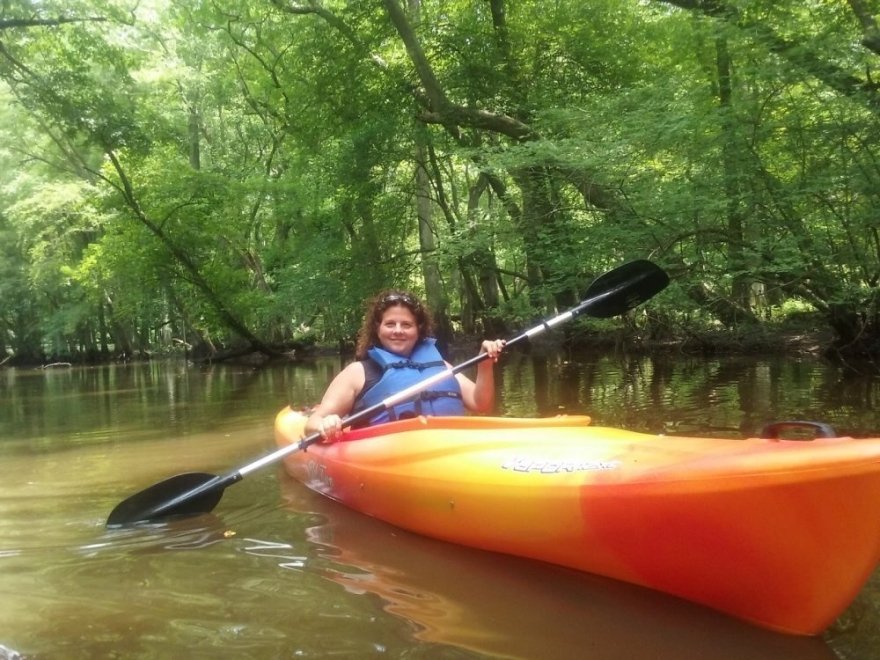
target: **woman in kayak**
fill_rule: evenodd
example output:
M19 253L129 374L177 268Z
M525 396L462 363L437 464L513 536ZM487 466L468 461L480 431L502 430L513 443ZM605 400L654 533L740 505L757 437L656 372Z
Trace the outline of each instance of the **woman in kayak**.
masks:
M336 441L342 430L342 418L370 407L398 392L450 367L440 354L432 336L433 326L430 313L412 293L395 289L382 292L370 302L357 337L356 360L344 368L329 385L321 401L304 426L307 435L318 431L326 441ZM358 426L364 426L420 415L462 415L467 410L479 413L490 412L494 406L494 366L504 346L504 340L487 340L482 342L481 351L490 357L479 363L475 382L461 374L448 377L412 398L377 413Z

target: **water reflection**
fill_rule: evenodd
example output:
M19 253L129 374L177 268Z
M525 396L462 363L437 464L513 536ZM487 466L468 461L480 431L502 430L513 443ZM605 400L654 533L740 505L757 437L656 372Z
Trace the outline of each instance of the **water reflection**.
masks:
M766 423L783 419L801 419L827 422L844 435L865 436L880 432L877 403L880 398L880 381L813 359L786 358L764 359L741 357L706 359L618 355L563 357L557 356L511 356L500 375L501 405L503 414L531 416L566 413L591 415L596 423L653 433L674 433L728 437L753 436Z
M193 367L181 362L167 362L85 368L30 370L12 369L0 370L0 439L28 440L28 451L57 450L60 445L68 447L81 442L129 440L129 434L147 436L151 433L184 435L216 424L237 421L253 421L257 416L284 405L287 392L313 400L323 388L328 365L304 365L288 368L266 369L215 366ZM254 408L260 401L267 406Z

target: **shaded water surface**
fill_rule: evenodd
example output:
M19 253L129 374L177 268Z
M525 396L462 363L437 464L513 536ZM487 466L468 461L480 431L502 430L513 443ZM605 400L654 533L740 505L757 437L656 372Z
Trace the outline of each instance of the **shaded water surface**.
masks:
M247 464L272 448L272 417L283 405L313 405L341 363L321 358L313 362L260 369L159 364L44 370L0 370L0 658L201 657L272 658L304 657L513 658L876 658L880 642L880 581L877 572L850 609L822 639L793 638L763 631L692 604L631 586L546 565L453 546L406 533L322 500L270 466L229 489L213 514L168 524L118 530L103 528L108 512L126 496L166 477L185 471L223 472ZM596 423L651 432L743 437L773 419L810 419L830 423L843 434L880 434L880 383L814 360L736 358L711 360L611 356L535 358L511 354L498 369L500 415L590 414Z

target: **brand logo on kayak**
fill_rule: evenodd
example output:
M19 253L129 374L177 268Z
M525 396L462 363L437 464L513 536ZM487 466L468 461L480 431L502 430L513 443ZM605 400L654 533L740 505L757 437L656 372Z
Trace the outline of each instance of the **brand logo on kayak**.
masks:
M333 485L333 479L327 474L325 466L315 461L307 461L308 483L313 488L319 485L324 489L332 489Z
M620 467L620 461L602 461L596 460L586 461L538 460L531 458L515 457L506 461L502 465L502 469L520 472L538 472L544 474L553 474L567 472L612 470Z

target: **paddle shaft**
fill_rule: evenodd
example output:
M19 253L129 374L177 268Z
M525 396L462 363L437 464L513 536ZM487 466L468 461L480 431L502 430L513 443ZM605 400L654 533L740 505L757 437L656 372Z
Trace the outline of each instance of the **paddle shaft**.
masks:
M369 419L374 415L409 399L422 391L488 359L488 353L481 353L456 366L448 368L384 399L380 402L355 414L345 417L341 423L344 428L364 419ZM526 339L540 334L577 316L589 307L598 303L602 300L617 295L624 285L615 288L581 302L579 305L537 325L506 341L505 347L512 346ZM321 439L321 434L317 432L303 438L300 442L283 447L227 475L221 479L232 479L231 483L238 480L233 477L238 474L240 479L250 473L278 460L291 453L305 449Z
M321 440L322 436L316 432L295 443L279 449L222 476L198 473L186 473L161 482L123 501L110 514L108 525L116 526L155 519L165 515L206 513L214 508L225 488L241 480L247 475L296 451L304 451L311 445ZM587 291L588 297L576 306L523 332L507 341L505 346L511 346L570 320L589 309L592 316L605 318L618 315L630 310L665 288L670 279L664 271L649 261L641 260L625 264L606 273L593 282ZM410 398L438 383L489 358L488 353L481 353L455 367L450 367L386 398L377 404L342 419L343 427L365 420Z

